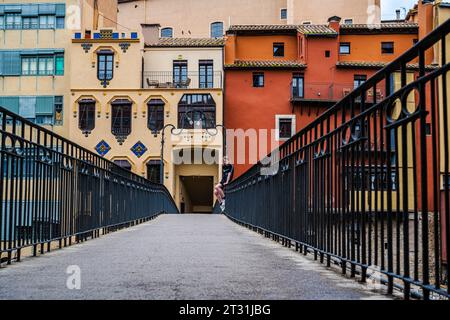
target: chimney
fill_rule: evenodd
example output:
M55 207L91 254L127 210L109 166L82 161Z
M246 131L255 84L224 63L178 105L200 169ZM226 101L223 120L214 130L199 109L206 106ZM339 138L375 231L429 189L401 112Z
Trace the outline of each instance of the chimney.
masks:
M147 44L153 44L158 42L159 40L159 31L160 25L158 24L141 24L143 37L144 37L144 42Z
M333 16L328 19L329 27L333 29L337 32L339 32L340 28L340 24L341 18L337 16Z
M400 17L401 12L400 9L397 9L396 12L396 18L398 21L401 20L401 15Z

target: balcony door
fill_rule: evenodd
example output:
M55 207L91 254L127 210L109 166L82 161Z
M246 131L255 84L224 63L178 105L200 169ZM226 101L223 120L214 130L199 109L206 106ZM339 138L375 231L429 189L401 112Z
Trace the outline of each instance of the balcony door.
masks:
M303 98L304 96L304 76L301 74L295 74L293 75L292 86L292 92L293 98Z
M175 87L187 87L188 75L187 68L188 70L188 62L185 60L178 60L173 62L173 83Z
M214 83L213 74L214 73L213 68L213 61L211 60L200 60L199 63L199 88L212 88L214 87Z

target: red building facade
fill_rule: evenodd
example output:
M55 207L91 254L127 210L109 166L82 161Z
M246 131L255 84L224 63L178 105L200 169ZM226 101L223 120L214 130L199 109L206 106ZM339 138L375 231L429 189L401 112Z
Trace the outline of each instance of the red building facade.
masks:
M261 147L261 139L267 139L266 145L270 148L271 142L282 143L313 120L321 113L338 101L392 60L414 45L418 38L419 28L415 23L396 22L373 25L340 24L340 17L331 17L328 25L255 25L233 26L228 30L225 49L225 93L224 122L227 129L242 129L248 133L243 157L243 149L236 138L232 144L229 139L230 150L235 164L236 177L240 175L253 165L255 160L271 151ZM257 135L259 147L257 157L250 152L250 140L252 135L248 130L269 130L267 137ZM376 90L377 100L385 97L383 90Z

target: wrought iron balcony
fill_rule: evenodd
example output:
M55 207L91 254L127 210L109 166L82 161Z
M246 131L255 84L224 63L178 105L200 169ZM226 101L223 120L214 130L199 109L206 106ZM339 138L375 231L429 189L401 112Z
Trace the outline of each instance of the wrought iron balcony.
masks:
M291 86L291 102L313 102L326 103L324 102L334 103L342 99L351 93L355 88L353 83L332 83L310 82L305 81L303 91L302 88ZM379 88L376 92L376 100L380 101L385 98L384 89ZM367 101L373 101L373 90L369 90L367 93Z
M170 71L145 71L143 74L143 87L146 89L221 89L223 86L223 82L222 71L216 71L207 74L198 72L189 72L181 74Z

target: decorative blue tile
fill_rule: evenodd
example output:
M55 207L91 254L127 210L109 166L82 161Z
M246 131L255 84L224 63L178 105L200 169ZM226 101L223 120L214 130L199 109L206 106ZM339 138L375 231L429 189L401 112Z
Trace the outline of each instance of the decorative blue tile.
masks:
M143 156L146 152L148 150L144 144L140 141L138 141L131 149L132 152L139 158Z
M95 149L99 155L100 154L102 157L105 156L111 149L111 148L103 139L100 143L99 142L95 148Z
M138 33L136 32L131 32L131 39L137 39L138 37Z

